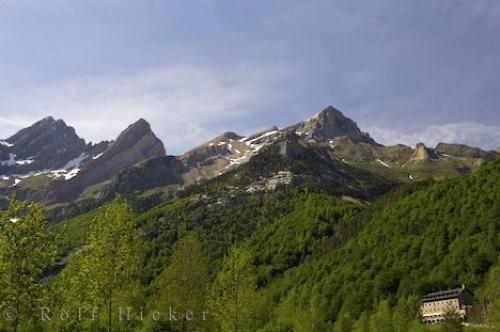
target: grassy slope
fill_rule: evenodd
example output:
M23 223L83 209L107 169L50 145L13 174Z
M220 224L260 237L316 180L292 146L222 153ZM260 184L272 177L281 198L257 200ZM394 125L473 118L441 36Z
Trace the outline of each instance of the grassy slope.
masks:
M476 171L483 164L482 160L470 158L452 158L442 157L437 161L422 161L403 163L398 163L386 161L384 162L389 165L389 168L376 161L364 162L354 162L353 165L360 168L392 180L407 183L431 178L438 179L443 179L462 176L465 174ZM411 174L412 179L409 178Z

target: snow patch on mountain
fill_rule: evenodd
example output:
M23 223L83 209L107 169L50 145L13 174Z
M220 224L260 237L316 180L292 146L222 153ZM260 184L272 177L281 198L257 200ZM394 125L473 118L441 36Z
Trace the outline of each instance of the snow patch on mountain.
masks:
M73 168L72 170L65 174L64 175L65 180L68 180L74 177L79 173L80 169L78 168Z
M258 142L264 138L274 135L278 134L279 132L279 130L274 130L265 133L259 136L254 138L248 137L241 139L240 142L246 142L248 146L249 145L256 144L254 143Z
M388 168L390 168L390 167L387 163L380 159L376 159L377 162L384 166Z
M28 165L34 162L35 161L32 156L31 158L30 156L30 158L23 160L18 160L14 162L18 165Z
M241 164L247 160L248 158L245 156L238 158L233 158L229 159L230 163L227 167L228 167Z
M0 140L0 145L2 145L7 147L11 147L14 145L4 140Z
M69 161L62 169L69 170L73 168L78 168L84 160L88 158L88 154L84 153L81 153L78 157L74 159Z
M93 160L95 160L101 157L104 153L103 151L102 153L100 153L97 155L92 157Z

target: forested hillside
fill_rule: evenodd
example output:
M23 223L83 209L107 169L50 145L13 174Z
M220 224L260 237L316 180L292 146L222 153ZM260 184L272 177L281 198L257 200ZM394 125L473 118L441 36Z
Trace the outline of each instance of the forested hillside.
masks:
M420 296L428 292L465 284L487 305L492 325L498 315L498 300L500 237L500 160L489 162L475 173L460 178L404 185L381 197L366 202L346 196L336 196L320 182L303 182L278 190L252 192L244 191L246 179L252 179L258 159L241 168L243 173L232 173L187 191L182 195L135 216L125 198L119 198L102 208L50 227L59 249L51 248L50 257L59 257L62 274L52 267L50 274L27 283L44 292L29 292L31 300L20 304L33 309L35 303L46 303L57 315L63 310L71 310L69 321L52 320L48 321L22 316L18 323L25 330L97 330L111 327L122 330L165 331L193 330L204 331L232 331L236 325L239 331L417 331L425 328L418 323L418 303ZM171 319L165 314L154 320L153 315L157 309L188 307L198 308L197 318L204 307L209 314L206 320ZM119 320L119 308L129 306L134 309L131 320ZM89 318L95 305L103 310L96 321ZM73 312L82 305L86 319L79 321ZM307 174L307 158L301 156L297 162ZM18 212L11 210L4 213L3 220L12 220ZM141 320L138 313L141 307L145 318ZM28 248L21 254L30 259ZM344 170L341 179L350 178ZM3 301L3 307L8 307L10 301ZM1 322L7 330L10 322ZM4 266L6 273L16 273Z
M280 306L290 310L286 316L291 318L308 311L311 321L326 323L320 329L339 318L339 312L348 313L353 318L359 317L364 313L371 314L380 300L387 300L390 305L398 305L411 296L421 296L428 292L450 288L465 284L479 295L484 293L483 289L485 277L492 265L498 262L500 246L500 163L498 160L485 166L475 174L457 179L435 182L425 188L395 200L374 213L366 227L343 246L317 259L286 272L283 278L272 283L266 293ZM260 245L264 246L267 241L261 241L258 251L265 251ZM296 326L292 320L291 326Z

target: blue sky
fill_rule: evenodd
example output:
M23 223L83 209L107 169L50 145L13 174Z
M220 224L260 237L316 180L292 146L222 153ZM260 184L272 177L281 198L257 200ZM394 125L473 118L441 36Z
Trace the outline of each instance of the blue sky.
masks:
M329 105L337 107L383 144L403 143L411 145L421 141L433 146L439 141L460 142L491 149L500 145L500 1L438 1L428 0L325 1L95 0L0 0L0 137L7 137L17 130L47 115L65 119L85 139L95 141L113 138L126 126L140 117L147 119L170 153L180 153L226 130L233 130L245 134L273 125L283 127L309 117Z

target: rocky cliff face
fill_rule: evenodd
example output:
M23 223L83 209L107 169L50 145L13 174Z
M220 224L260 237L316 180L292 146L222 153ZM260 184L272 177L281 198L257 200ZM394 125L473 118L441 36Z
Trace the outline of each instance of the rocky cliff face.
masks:
M111 179L125 169L146 160L165 156L165 149L162 142L158 139L152 131L150 125L145 120L141 119L122 132L114 142L110 143L108 147L99 155L90 160L84 164L76 176L66 181L57 181L52 183L48 191L47 198L48 202L58 202L71 201L77 199L85 189Z
M410 159L410 161L427 161L439 159L436 153L431 149L426 147L424 143L418 143L413 154Z
M306 140L314 140L320 142L328 141L337 137L346 137L355 142L362 142L375 145L377 144L368 134L361 131L355 122L345 116L338 110L331 106L330 106L306 121L291 127L289 129L294 131L297 135Z
M151 129L150 124L143 119L140 119L122 132L115 141L110 144L102 153L99 157L94 159L86 164L81 170L88 173L92 173L92 177L98 181L107 178L129 166L148 159L165 156L166 152L163 144L155 135Z
M288 159L299 158L307 155L307 147L301 144L300 138L296 133L290 132L282 139L277 143L279 147L279 154L283 157Z
M174 184L183 184L184 182L181 175L185 172L184 164L173 156L161 156L163 157L152 158L125 169L112 178L110 182L100 194L102 198L110 198L116 193L126 193Z

